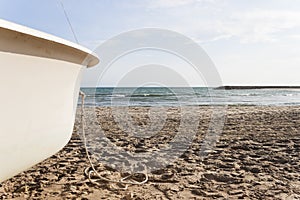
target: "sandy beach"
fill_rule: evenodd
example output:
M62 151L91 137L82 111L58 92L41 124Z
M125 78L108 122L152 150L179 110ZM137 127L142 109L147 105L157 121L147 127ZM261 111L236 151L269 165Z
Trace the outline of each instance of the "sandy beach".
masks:
M0 199L126 199L239 199L300 199L300 106L231 106L227 108L227 114L223 130L215 147L204 157L199 156L200 145L209 127L211 107L200 106L190 110L201 116L198 130L192 144L174 163L170 163L165 168L149 173L149 181L142 185L129 185L126 190L118 189L118 185L99 180L97 185L90 182L84 172L89 165L80 131L80 114L77 114L73 135L67 146L55 155L32 168L0 184ZM97 122L88 121L95 112L91 109L86 109L87 121L87 134L100 124L110 141L130 152L152 151L159 148L168 143L177 131L180 120L180 109L175 107L169 107L166 123L159 134L146 140L139 138L131 138L121 130L114 118L110 107L100 107L96 109ZM149 122L148 111L147 107L131 107L130 113L134 122L140 126L144 126ZM122 178L124 174L99 162L95 167L103 176L116 180ZM137 181L142 177L134 177Z

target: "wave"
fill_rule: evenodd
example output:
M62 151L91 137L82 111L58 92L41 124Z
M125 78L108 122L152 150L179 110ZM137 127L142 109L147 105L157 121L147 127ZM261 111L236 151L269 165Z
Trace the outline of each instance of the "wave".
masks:
M115 105L125 105L129 103L131 105L141 105L145 106L158 105L177 105L181 104L188 105L213 105L217 104L224 105L294 105L300 105L300 91L298 90L293 91L289 90L267 89L269 90L230 90L226 91L214 90L210 90L206 88L197 88L193 90L189 88L176 88L172 90L168 90L164 88L139 88L135 90L128 88L119 88L101 89L97 88L97 91L93 90L82 90L86 93L87 99L87 104L92 105L96 104L101 106L114 104Z
M131 94L125 96L127 97L163 97L176 96L176 94L157 94L146 93L142 94Z

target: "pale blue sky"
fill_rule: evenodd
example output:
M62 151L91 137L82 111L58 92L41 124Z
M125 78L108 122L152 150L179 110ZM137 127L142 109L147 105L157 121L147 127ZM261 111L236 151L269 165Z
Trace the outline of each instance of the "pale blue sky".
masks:
M193 39L204 48L215 64L220 74L224 84L247 85L300 85L300 5L300 1L290 0L254 0L250 1L232 0L75 0L62 0L80 44L93 50L104 41L118 34L135 29L148 27L163 28L179 32ZM63 13L60 3L55 0L0 0L0 18L27 26L73 41L74 39ZM103 85L114 85L114 79L120 75L114 72L104 80ZM83 84L87 85L93 82L87 74ZM174 60L174 65L181 63ZM127 60L127 64L131 62Z

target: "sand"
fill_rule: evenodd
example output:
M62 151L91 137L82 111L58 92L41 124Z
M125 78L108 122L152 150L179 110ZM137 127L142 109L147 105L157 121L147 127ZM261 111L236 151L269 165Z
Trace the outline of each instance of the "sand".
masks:
M190 110L200 116L200 124L192 144L179 158L162 169L149 173L149 180L146 184L129 186L127 190L116 189L118 185L101 181L98 185L91 183L83 172L89 165L87 160L79 126L79 114L77 117L72 138L68 145L57 154L28 170L0 184L0 199L134 199L273 199L300 199L300 107L244 106L232 106L227 109L225 125L216 145L206 156L200 156L201 143L205 137L209 125L211 108L207 107L196 107ZM154 151L162 147L174 137L174 133L178 133L178 125L180 121L180 109L173 107L168 108L168 114L166 123L159 134L148 139L134 138L123 132L115 121L109 107L97 109L98 118L96 122L87 122L87 134L91 133L93 127L101 126L110 141L130 152ZM130 108L131 118L138 126L144 127L149 123L148 108ZM103 176L114 179L120 179L124 174L99 162L95 167ZM87 115L90 120L94 112L88 108ZM136 176L135 180L141 180L142 176Z

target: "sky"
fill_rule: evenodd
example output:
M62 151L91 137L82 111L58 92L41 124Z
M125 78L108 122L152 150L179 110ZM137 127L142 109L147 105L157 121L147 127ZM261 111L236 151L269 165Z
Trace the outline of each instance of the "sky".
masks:
M126 32L138 29L149 28L167 29L186 36L202 47L214 64L224 85L300 85L300 5L300 1L290 0L253 0L249 1L231 0L75 0L61 0L80 44L94 51L109 39ZM0 0L0 18L46 32L71 41L75 41L59 0ZM114 86L118 84L124 75L137 66L160 64L166 66L180 74L193 86L205 84L205 77L197 74L187 62L180 60L180 57L165 52L154 50L144 50L133 52L113 63L99 81L99 68L89 69L84 77L82 86L93 86L97 84L104 86ZM131 80L127 84L135 85L136 80ZM147 74L139 74L146 78ZM168 78L168 72L164 75Z

